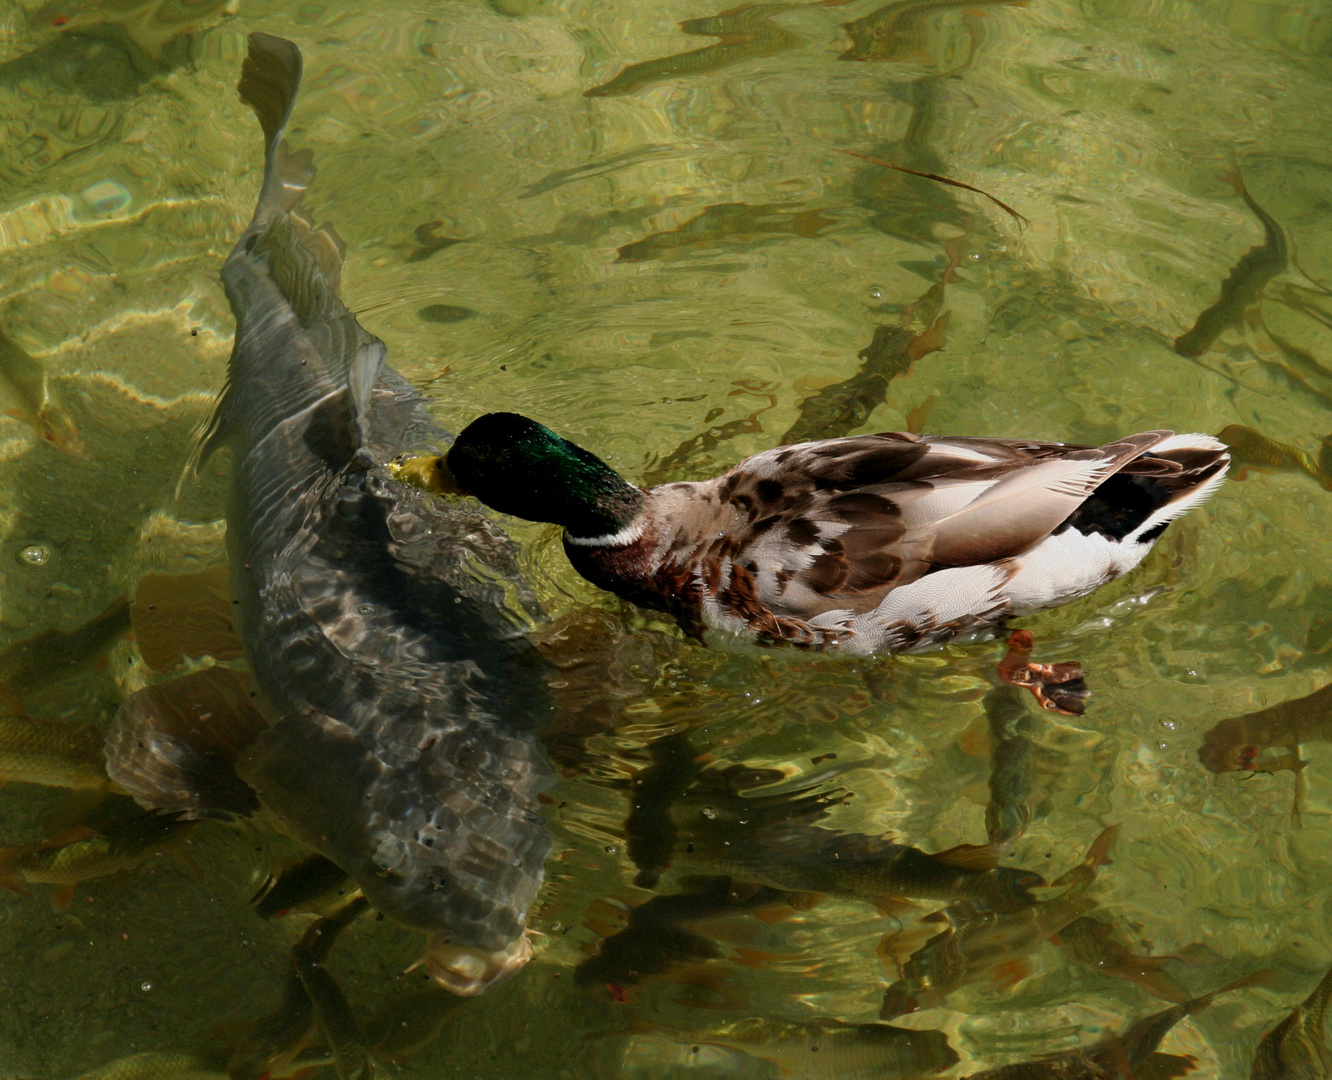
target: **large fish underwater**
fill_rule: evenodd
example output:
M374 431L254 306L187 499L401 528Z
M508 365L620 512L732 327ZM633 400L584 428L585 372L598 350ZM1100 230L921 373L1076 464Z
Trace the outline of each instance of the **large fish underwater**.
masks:
M441 984L458 993L476 993L520 968L531 955L525 917L541 883L550 840L537 799L550 774L533 731L549 714L541 663L524 633L514 547L476 508L434 500L392 478L384 463L401 450L449 441L428 415L425 402L386 361L386 345L362 327L337 296L342 246L330 225L310 226L296 211L315 173L309 152L292 151L282 137L303 73L301 52L290 40L252 33L238 91L262 124L267 152L263 183L253 218L224 263L222 278L237 325L226 385L199 458L224 447L232 456L227 528L232 594L245 651L269 726L236 762L236 770L288 832L343 868L384 916L429 934L425 967ZM186 751L167 749L159 761L115 760L114 748L134 745L119 731L108 768L141 796L154 767L170 771Z

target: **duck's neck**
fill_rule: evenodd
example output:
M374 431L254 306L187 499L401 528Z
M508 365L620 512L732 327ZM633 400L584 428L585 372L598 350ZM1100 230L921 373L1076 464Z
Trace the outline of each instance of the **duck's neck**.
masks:
M594 485L580 485L563 521L566 543L581 547L618 547L633 543L641 536L646 526L647 494L608 470L606 474L598 476Z

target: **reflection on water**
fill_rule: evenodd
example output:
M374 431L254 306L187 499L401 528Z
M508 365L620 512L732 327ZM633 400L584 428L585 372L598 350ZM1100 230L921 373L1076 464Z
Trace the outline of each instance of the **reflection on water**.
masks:
M1332 16L1322 5L1142 0L661 5L575 0L289 0L9 3L0 8L0 116L6 147L0 226L0 680L0 816L8 892L0 903L0 1076L68 1077L122 1058L116 1076L335 1074L327 1044L404 1074L445 1077L969 1076L1060 1054L1045 1065L989 1075L1284 1077L1306 1059L1325 1073L1322 1022L1332 945L1327 691L1332 663L1328 432L1332 432L1332 243L1326 210ZM1173 526L1138 572L1032 623L1048 660L1081 659L1095 694L1084 718L1053 717L990 690L997 646L861 664L713 654L577 579L543 528L515 525L548 619L536 629L557 714L544 742L559 779L542 797L556 842L532 916L537 957L521 975L460 1007L413 970L421 935L344 910L339 879L266 821L142 821L122 794L99 800L95 739L128 697L236 657L224 572L223 472L180 483L225 367L232 325L217 270L252 209L260 165L255 125L233 89L250 29L299 41L308 67L291 135L321 166L310 200L348 242L343 297L451 429L492 408L533 414L640 482L701 478L787 438L893 429L1101 442L1150 427L1221 433L1244 468L1207 508ZM842 149L968 182L1029 218L1025 230L981 196L873 165Z

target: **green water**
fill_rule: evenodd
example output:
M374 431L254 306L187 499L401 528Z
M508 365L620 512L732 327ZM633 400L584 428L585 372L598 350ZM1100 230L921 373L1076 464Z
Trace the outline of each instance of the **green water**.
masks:
M199 5L198 26L173 38L172 7L73 1L61 11L5 0L0 14L0 325L48 368L51 391L78 429L82 456L45 445L23 415L0 415L0 645L85 623L151 572L193 571L223 561L219 476L177 486L224 370L232 326L217 270L254 205L261 139L233 89L250 29L292 37L306 54L306 81L289 134L320 166L310 202L348 242L343 297L451 428L500 407L533 415L642 480L694 435L722 433L671 467L670 479L703 477L779 440L810 393L851 375L878 325L895 325L959 253L941 348L894 382L864 430L903 429L929 402L925 430L1094 443L1151 427L1211 433L1238 423L1315 454L1332 418L1332 229L1332 4L1216 0L1036 0L927 11L870 59L849 61L847 23L873 14L878 2L768 6L752 50L605 96L584 96L633 63L703 48L717 39L676 29L721 7L693 0L494 0L484 3L275 0ZM831 897L760 919L740 909L696 927L717 949L636 985L626 1002L576 984L572 972L647 899L626 851L627 784L659 739L680 734L714 763L772 768L855 792L824 824L894 837L930 852L985 840L988 767L981 700L1000 646L976 646L890 665L718 656L596 591L572 574L547 530L519 525L563 668L547 884L532 915L538 956L521 975L475 1001L427 1047L387 1071L422 1077L838 1077L815 1057L794 1067L709 1041L709 1032L740 1017L871 1022L897 969L880 939L917 928L938 902L893 911ZM1306 474L1252 473L1170 529L1139 571L1075 604L1030 621L1044 660L1081 659L1096 695L1083 719L1035 717L1030 827L1002 861L1057 877L1107 824L1122 831L1091 895L1134 952L1207 959L1166 969L1197 994L1263 967L1276 974L1176 1026L1161 1049L1198 1058L1196 1077L1247 1077L1255 1044L1332 963L1332 753L1308 741L1298 823L1293 772L1211 774L1196 757L1203 734L1219 720L1312 692L1332 674L1332 497ZM0 900L0 1077L66 1077L141 1050L222 1051L276 1002L303 916L261 922L246 901L290 845L264 828L204 824L181 851L81 886L68 912L52 911L42 886ZM1165 1003L1047 943L1015 987L984 979L900 1024L947 1032L962 1075L1090 1042ZM1233 169L1289 237L1293 261L1196 362L1171 349L1263 231L1227 177ZM421 935L366 920L351 929L328 965L361 1013L421 985L400 973L421 953ZM98 663L19 695L31 715L107 724L120 700L152 678L126 638ZM18 783L0 790L0 841L31 844L64 794ZM1025 229L984 197L883 169L842 149L953 177L995 195L1030 219ZM675 893L691 868L681 856L656 889ZM39 567L16 557L33 542L51 552Z

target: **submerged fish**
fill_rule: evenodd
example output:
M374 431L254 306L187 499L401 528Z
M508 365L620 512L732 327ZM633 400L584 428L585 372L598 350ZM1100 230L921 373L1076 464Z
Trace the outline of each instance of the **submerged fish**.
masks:
M762 204L727 203L707 207L699 214L672 230L651 234L643 239L621 246L617 251L617 262L672 258L689 249L727 242L755 242L766 237L789 235L811 238L819 236L822 230L836 223L819 211L793 211L791 204Z
M778 890L765 888L737 891L729 877L689 878L687 892L656 896L631 910L627 927L599 942L597 954L580 963L574 972L575 986L600 998L606 992L618 1004L629 999L629 990L646 977L662 975L679 965L721 957L721 949L713 939L691 928L694 922L780 904L783 894Z
M307 989L301 970L320 966L326 961L341 932L365 910L366 904L359 897L351 900L335 915L321 919L311 925L293 949L292 961L288 964L281 1001L277 1009L254 1023L233 1051L226 1069L230 1080L261 1080L285 1074L288 1068L315 1039L318 1024L315 1005Z
M368 907L365 900L358 896L337 915L318 919L292 950L293 967L310 1001L317 1026L332 1055L334 1067L340 1080L373 1080L378 1071L373 1056L367 1047L358 1021L337 981L324 965L335 938Z
M986 976L999 974L1014 982L1028 974L1027 955L1097 904L1086 894L1095 880L1097 869L1108 861L1108 851L1119 829L1114 825L1101 833L1092 843L1083 862L1050 885L1068 887L1058 897L1015 911L994 910L971 903L957 904L929 917L926 921L947 921L948 927L921 946L902 967L900 979L887 988L880 1014L884 1020L920 1009L939 1005L953 992Z
M57 908L67 907L78 883L135 868L150 857L165 852L182 840L196 824L177 815L147 811L118 821L99 832L88 829L76 830L82 834L76 839L55 838L39 846L10 848L0 852L0 885L22 892L24 883L57 885L51 899Z
M321 855L312 854L286 867L266 880L251 901L256 914L261 918L268 919L297 913L316 912L343 901L355 888L348 876L342 869Z
M532 730L549 712L538 659L512 607L525 598L512 544L478 511L460 502L433 500L391 477L383 463L406 449L447 443L422 400L388 364L383 343L363 329L337 296L342 246L331 226L312 227L296 214L314 172L310 154L290 151L282 136L301 78L301 53L289 40L251 33L239 91L263 126L266 154L263 186L252 218L224 265L222 279L238 326L226 386L203 453L225 445L233 460L227 535L237 620L253 675L273 722L241 761L239 772L288 832L348 872L374 907L399 923L430 933L425 968L439 982L460 993L476 993L521 967L532 953L524 928L551 843L537 797L550 775Z
M863 363L856 373L844 381L826 387L802 401L798 418L779 440L781 446L817 439L845 437L865 424L874 410L883 403L892 380L909 372L916 361L942 348L946 314L942 313L946 287L954 278L962 257L962 246L967 237L961 236L944 244L948 262L942 277L913 303L904 306L897 326L877 326L870 344L857 355Z
M1309 454L1299 448L1273 440L1245 425L1231 424L1215 436L1230 449L1233 462L1241 466L1303 472L1315 480L1326 490L1332 490L1332 472L1325 468L1321 460L1317 461ZM1326 439L1322 450L1326 453Z
M1264 1036L1256 1049L1250 1073L1251 1080L1325 1080L1332 1075L1332 1059L1326 1044L1326 1025L1329 1002L1332 998L1332 970L1329 970L1308 997Z
M677 833L671 814L671 806L689 790L701 770L698 752L686 735L677 733L655 741L648 748L650 764L631 779L630 786L630 810L625 823L625 837L630 859L639 870L633 882L641 888L653 888L663 870L670 866L671 855L676 845Z
M1304 763L1299 760L1298 747L1304 741L1332 741L1332 683L1307 695L1247 714L1223 719L1207 732L1198 751L1199 760L1209 770L1215 773L1246 770L1301 769Z
M1025 695L1016 686L1002 686L990 690L983 700L988 723L991 760L989 782L990 797L986 809L986 824L989 841L999 851L1007 850L1023 834L1032 816L1031 801L1035 720L1026 705Z
M226 1080L227 1076L218 1061L196 1053L169 1051L145 1051L126 1056L79 1075L75 1080Z
M1184 957L1168 956L1159 957L1135 954L1117 937L1111 924L1090 916L1084 916L1075 920L1058 933L1058 943L1080 961L1090 965L1102 973L1134 982L1158 997L1168 1001L1180 1003L1188 1000L1191 994L1163 968L1169 961L1183 961Z
M31 425L42 440L56 449L81 457L84 447L73 422L54 396L45 366L0 331L0 385L14 401L9 414Z
M825 816L829 806L846 799L846 793L819 793L809 790L770 795L731 796L715 787L696 792L677 809L677 853L692 867L791 892L810 892L852 897L890 909L899 899L973 899L986 906L1021 907L1035 902L1030 889L1043 883L1039 875L1024 870L998 866L992 849L967 845L932 854L885 837L829 830L813 824Z
M684 34L719 37L720 42L695 50L628 65L609 81L586 90L584 96L609 96L629 93L651 84L680 76L710 73L751 58L771 56L801 44L804 38L771 22L771 15L803 6L822 6L818 4L750 4L746 3L714 16L686 20L678 24Z
M85 723L33 719L21 714L0 716L0 783L12 781L83 790L105 790L109 785L103 748L105 737L100 729ZM18 711L12 707L0 709L0 713L14 713Z
M776 1065L778 1077L802 1080L815 1077L830 1080L904 1080L942 1071L959 1060L942 1031L909 1030L881 1023L849 1023L830 1019L801 1023L770 1017L737 1020L705 1031L682 1033L692 1043L724 1046Z
M622 169L646 161L668 156L676 152L673 146L659 144L650 144L614 156L568 169L556 171L526 187L518 195L519 199L530 198L567 185Z
M151 57L159 57L165 45L177 36L197 28L203 23L234 8L237 0L50 0L27 16L33 27L47 27L64 32L89 30L108 24L118 26Z
M1271 972L1263 971L1241 978L1210 992L1180 1003L1132 1023L1120 1034L1111 1036L1101 1042L1068 1053L1053 1055L1039 1061L1008 1065L971 1075L965 1080L1149 1080L1162 1080L1183 1075L1192 1070L1197 1061L1189 1056L1157 1053L1162 1040L1180 1021L1207 1008L1218 995L1269 981Z
M897 0L860 19L843 24L851 40L851 47L840 55L839 59L853 61L901 60L913 57L925 60L930 58L924 40L923 22L926 18L949 8L975 8L995 4L1022 3L1026 0Z
M1218 300L1199 315L1191 328L1174 340L1174 349L1179 355L1191 358L1200 357L1211 347L1223 331L1239 322L1270 281L1286 269L1289 257L1288 241L1281 227L1250 195L1237 172L1229 177L1236 191L1261 223L1264 231L1264 240L1243 255L1222 283Z
M48 630L14 643L0 652L0 682L19 690L33 690L75 673L98 660L130 629L129 604L120 597L94 618L70 631Z

